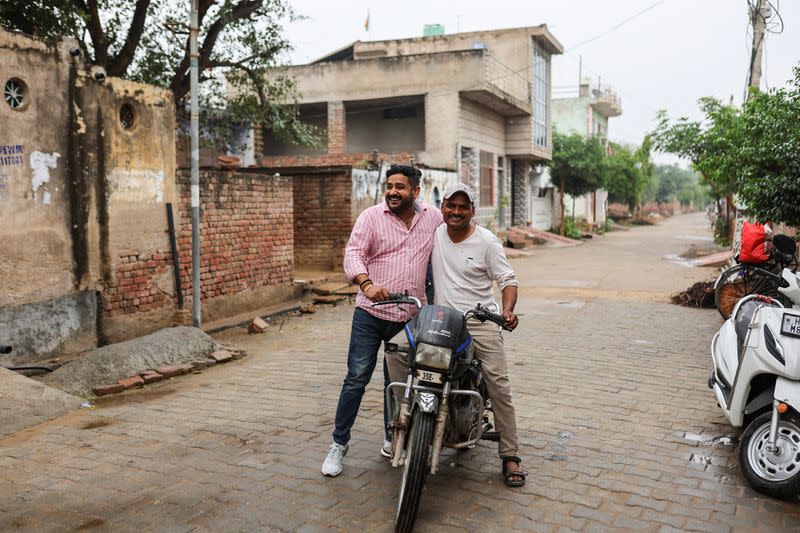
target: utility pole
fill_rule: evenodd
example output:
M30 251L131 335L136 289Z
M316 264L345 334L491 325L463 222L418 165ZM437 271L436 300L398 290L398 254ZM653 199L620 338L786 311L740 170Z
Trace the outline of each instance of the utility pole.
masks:
M749 76L748 83L749 87L759 88L762 71L762 55L766 26L766 22L770 14L770 8L768 0L756 0L752 3L748 2L750 19L753 27L753 38ZM750 95L749 89L745 99L749 101Z
M199 195L199 130L198 79L198 37L199 31L198 0L191 0L190 39L190 81L191 101L190 112L191 148L191 207L192 229L192 323L194 327L200 327L201 323L200 303L201 297L200 272L200 217L199 212L200 206Z

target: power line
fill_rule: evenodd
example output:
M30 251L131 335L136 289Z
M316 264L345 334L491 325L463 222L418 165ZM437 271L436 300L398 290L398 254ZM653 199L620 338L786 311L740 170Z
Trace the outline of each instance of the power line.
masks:
M646 8L630 16L608 30L587 40L580 42L564 50L574 51L577 48L594 41L607 35L620 28L628 22L664 3L666 0L659 0Z

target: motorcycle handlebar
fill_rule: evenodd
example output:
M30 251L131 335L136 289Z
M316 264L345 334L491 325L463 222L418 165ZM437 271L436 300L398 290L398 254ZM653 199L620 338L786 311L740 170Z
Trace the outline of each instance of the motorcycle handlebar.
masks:
M403 294L399 293L390 293L388 299L378 302L374 302L372 305L373 307L382 305L397 304L402 304L415 305L419 310L422 306L421 302L417 297L409 296L408 293Z
M785 288L790 286L789 282L784 279L782 275L778 273L774 273L764 269L758 268L753 269L760 274L771 278L777 282L780 287Z
M465 313L465 318L473 317L481 322L490 321L498 325L502 328L508 331L512 331L506 326L506 320L503 316L490 311L478 304L475 309L470 310Z

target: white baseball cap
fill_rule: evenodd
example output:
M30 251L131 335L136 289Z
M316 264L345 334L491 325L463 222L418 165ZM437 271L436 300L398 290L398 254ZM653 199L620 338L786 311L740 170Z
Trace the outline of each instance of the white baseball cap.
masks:
M467 185L463 183L457 183L447 187L442 197L446 200L451 198L455 194L460 192L465 194L468 198L471 203L475 204L475 195L473 189Z

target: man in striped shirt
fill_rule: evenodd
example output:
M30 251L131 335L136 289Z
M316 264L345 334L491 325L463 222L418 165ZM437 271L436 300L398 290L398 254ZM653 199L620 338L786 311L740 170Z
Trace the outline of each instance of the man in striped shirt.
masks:
M425 303L425 278L431 250L433 231L442 221L441 213L434 207L417 201L421 172L409 165L393 165L386 173L385 202L364 210L357 219L345 250L344 261L345 275L360 287L353 316L347 365L348 369L337 405L333 441L322 467L323 476L338 476L342 469L342 459L349 449L350 431L355 421L366 386L374 370L380 345L395 336L417 310L410 306L394 306L372 307L372 303L388 299L390 293L408 293ZM384 361L384 375L386 380L387 372ZM384 411L384 424L388 422Z

